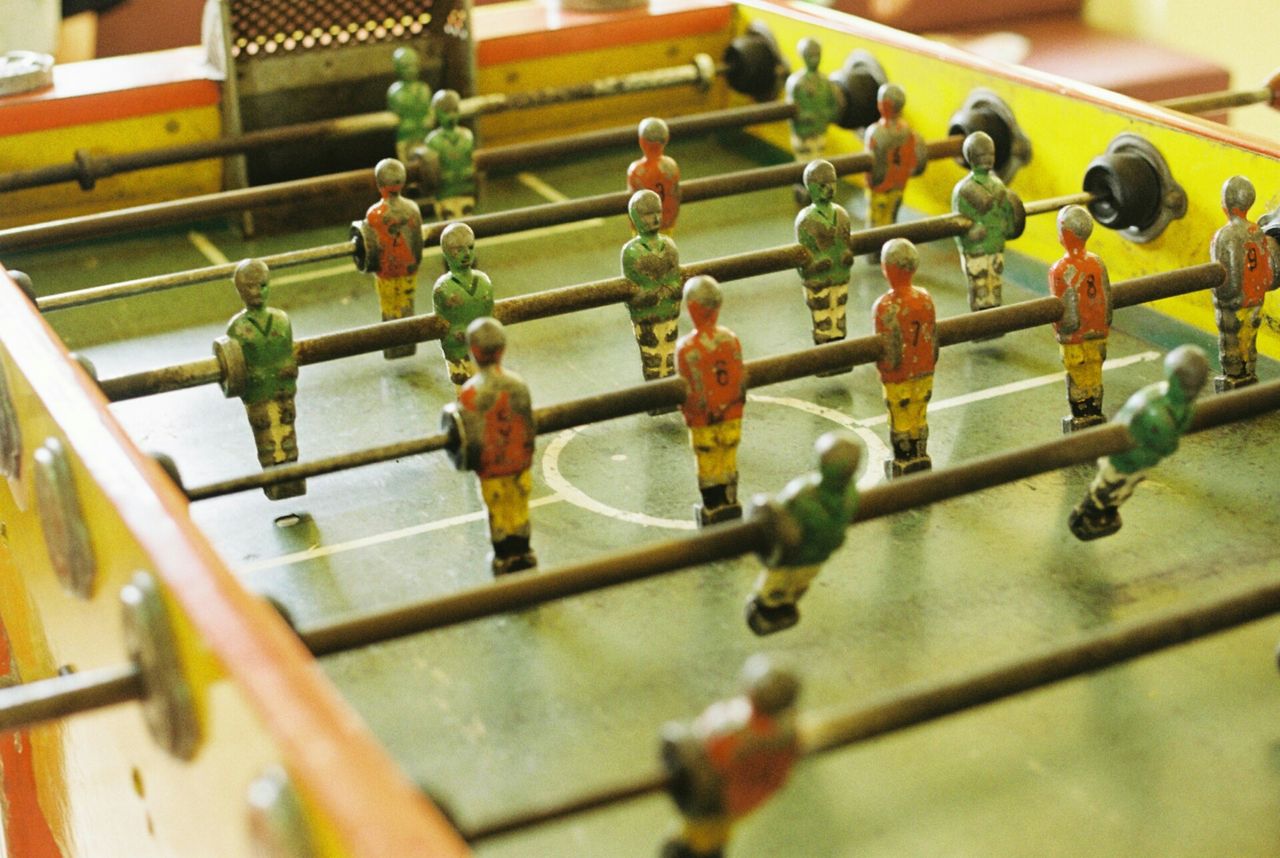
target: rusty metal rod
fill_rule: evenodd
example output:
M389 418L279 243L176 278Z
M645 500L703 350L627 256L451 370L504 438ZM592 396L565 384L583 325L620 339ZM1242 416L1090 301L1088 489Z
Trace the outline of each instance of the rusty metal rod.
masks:
M924 681L902 690L887 692L869 703L833 708L802 717L799 726L803 756L808 757L847 747L1049 685L1112 667L1130 660L1280 613L1280 582L1267 582L1205 603L1161 612L1156 616L1125 621L1031 656L944 681ZM473 843L664 791L670 780L664 772L655 772L552 805L517 813L463 830L465 840Z
M145 691L140 671L133 663L123 665L67 674L0 689L0 732L25 728L39 723L59 719L70 715L140 699Z
M1280 110L1280 69L1272 77L1268 84L1258 89L1225 91L1168 99L1155 102L1157 106L1171 110L1191 114L1200 114L1263 103L1269 104Z
M445 435L434 435L302 463L274 466L264 470L190 489L186 496L193 502L444 449L446 445ZM568 428L611 420L681 403L688 393L683 378L673 377L535 410L536 434L549 434ZM874 362L882 354L879 337L867 336L746 362L747 387L751 389L809 376L819 372ZM946 346L1047 324L1060 319L1065 309L1060 299L1049 297L949 318L939 322L937 334L940 345ZM1150 300L1210 288L1220 283L1224 270L1216 262L1117 284L1113 291L1113 305L1120 308Z
M0 252L27 250L110 236L124 232L194 221L277 204L319 201L356 192L367 192L372 200L378 196L371 169L361 169L334 174L145 205L0 230ZM635 142L635 126L623 126L585 134L477 150L475 154L476 169L497 172ZM792 105L774 103L715 111L669 120L669 128L674 138L789 118L795 112Z
M298 632L304 643L317 657L467 622L500 613L674 571L707 562L729 559L768 548L764 521L750 518L744 521L709 527L694 535L618 552L556 570L506 576L496 582L456 593ZM1062 438L927 473L910 475L863 491L853 524L1072 465L1085 463L1130 449L1134 444L1123 426L1106 425L1080 431ZM1280 408L1280 381L1273 381L1199 401L1189 432L1196 432Z
M478 239L600 217L625 214L630 193L619 192L475 216L466 220ZM43 297L36 302L42 311L65 309L110 300L194 285L230 277L234 271L234 262L178 272L142 278ZM686 203L799 183L805 164L788 163L681 182L682 196ZM346 242L259 257L272 270L304 264L353 257L354 245ZM870 170L870 156L860 153L829 158L839 176ZM960 137L953 137L929 145L930 158L950 157L959 152ZM436 246L446 223L432 223L423 226L425 246ZM371 172L357 171L371 187ZM0 230L0 251L6 233Z
M91 190L97 180L126 172L238 154L294 143L393 131L400 121L394 112L380 111L252 131L236 135L138 151L103 155L80 151L71 162L0 174L0 192L17 190L67 182L78 182L83 190ZM484 115L620 94L710 82L702 72L706 67L691 63L600 79L579 84L546 88L524 93L498 94L471 97L461 100L460 111L464 117ZM768 107L786 106L785 115L776 118L789 118L795 112L792 106L775 101ZM715 74L724 74L725 65L710 63ZM625 143L634 141L635 131L631 126Z
M444 336L446 324L431 313L404 319L373 324L300 340L295 345L299 363L303 365L378 351L394 345L430 341ZM622 302L631 295L632 287L624 277L617 277L496 301L494 314L502 323L511 324ZM121 401L209 383L219 380L211 358L196 362L169 366L103 380L100 384L110 401ZM681 266L684 277L708 273L724 281L797 267L804 261L806 252L798 243ZM953 214L851 233L851 242L855 253L872 252L892 237L904 237L921 242L962 233L971 224L965 217Z
M768 537L760 520L748 520L710 527L696 535L618 552L553 571L511 575L489 584L446 596L298 632L301 641L318 657L550 602L562 598L766 549ZM1239 595L1143 621L1128 623L1032 661L1034 668L999 668L971 680L943 684L943 697L933 703L927 690L904 697L904 705L883 704L830 718L832 727L807 727L805 746L808 753L822 752L1101 667L1280 611L1280 583L1269 583ZM1113 425L1091 428L1057 440L925 474L912 475L865 491L851 525L925 503L930 503L1130 449L1132 443L1123 427ZM145 692L138 669L132 663L0 689L0 730L18 730L37 722L143 697ZM1272 381L1198 401L1188 432L1197 432L1280 409L1280 381ZM476 839L522 826L508 821L472 830ZM662 787L661 783L638 790L624 785L607 791L622 800ZM585 809L610 803L589 798L572 800L566 807ZM562 816L553 809L541 809L528 817L545 822ZM891 708L904 714L890 718L885 715Z
M81 150L71 162L0 174L0 192L11 191L67 182L78 182L83 190L91 190L97 180L126 172L232 155L298 142L392 130L398 125L398 118L391 111L322 120L248 132L237 135L131 152L97 155Z

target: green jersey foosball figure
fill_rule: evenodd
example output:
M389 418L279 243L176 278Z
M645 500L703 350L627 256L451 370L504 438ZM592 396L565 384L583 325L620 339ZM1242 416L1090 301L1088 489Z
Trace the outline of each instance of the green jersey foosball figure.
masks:
M438 220L447 221L466 217L474 211L477 197L477 184L474 160L474 136L470 129L459 125L460 113L460 97L456 91L442 89L433 96L431 104L437 127L426 138L424 156L427 170L436 180L435 208Z
M1194 346L1184 345L1169 353L1163 363L1166 380L1143 387L1131 397L1114 417L1113 422L1126 426L1134 443L1130 450L1099 459L1099 468L1086 496L1073 510L1068 521L1072 533L1081 540L1091 540L1114 534L1121 528L1120 505L1130 497L1149 469L1174 452L1193 415L1193 402L1207 380L1210 366L1202 350Z
M472 267L475 259L473 230L464 223L452 223L441 233L440 244L448 272L437 279L433 289L433 303L436 314L448 324L448 331L441 339L441 346L451 380L458 389L474 375L474 368L468 349L466 335L468 326L476 319L493 315L494 301L493 285L487 274Z
M254 435L260 465L264 468L298 460L298 450L295 431L295 399L298 372L290 320L283 310L268 306L268 268L261 260L250 259L240 263L234 272L234 284L246 308L230 319L225 336L215 340L214 351L222 372L222 387L225 395L241 397ZM272 501L305 494L305 480L264 487L263 491Z
M808 252L808 260L798 269L812 320L813 340L816 345L844 339L846 335L846 306L853 259L850 235L851 223L847 210L833 202L836 189L836 171L828 161L817 159L808 164L804 171L804 181L811 203L800 211L795 220L796 241Z
M819 465L818 471L795 478L776 497L758 496L753 500L749 516L765 519L770 535L770 546L763 558L765 566L746 605L746 617L749 627L758 635L770 634L794 626L799 618L797 603L830 555L844 544L846 530L857 508L858 494L854 478L861 458L861 446L847 433L833 432L822 435L815 444Z
M678 250L673 240L659 232L662 215L662 203L657 194L649 190L639 190L629 200L629 214L637 234L624 245L621 256L622 273L634 289L627 303L635 337L641 354L643 378L647 381L669 377L675 373L675 348L681 304L681 275Z
M388 89L386 98L388 110L396 114L398 121L396 136L396 157L404 163L409 163L412 147L422 144L433 125L431 110L431 88L420 79L420 59L418 53L410 47L399 47L392 53L392 62L397 78Z
M663 845L660 858L722 858L734 825L769 799L787 783L791 770L802 752L795 721L795 702L799 692L799 681L788 672L773 667L762 654L749 658L742 672L742 695L712 705L690 724L671 722L662 731L662 758L668 777L668 791L683 816L683 828Z
M962 267L969 283L969 302L971 310L976 311L1001 306L1005 242L1021 235L1025 224L1025 211L1018 195L1007 189L1001 179L993 171L996 156L995 145L991 137L983 132L974 132L965 139L962 149L964 159L972 171L955 186L952 196L952 209L972 220L970 229L956 238L962 257Z

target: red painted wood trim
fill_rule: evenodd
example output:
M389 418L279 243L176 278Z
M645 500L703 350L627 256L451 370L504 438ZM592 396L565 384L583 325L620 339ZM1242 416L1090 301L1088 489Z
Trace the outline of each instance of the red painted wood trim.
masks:
M32 745L29 731L22 731L0 736L0 786L3 790L4 806L0 810L3 814L4 837L8 853L16 858L66 858L57 843L39 802ZM11 652L9 638L2 618L0 618L0 677L20 684L21 678Z
M541 5L530 5L512 9L502 5L481 7L474 12L477 38L477 64L481 67L579 52L713 33L727 29L732 21L732 6L717 2L709 5L688 4L691 8L670 12L654 11L648 7L595 14L552 11ZM605 72L601 71L584 75L590 77Z
M173 111L219 104L221 88L217 82L209 80L192 80L141 88L63 98L33 101L11 107L0 105L0 135L11 135L163 113Z

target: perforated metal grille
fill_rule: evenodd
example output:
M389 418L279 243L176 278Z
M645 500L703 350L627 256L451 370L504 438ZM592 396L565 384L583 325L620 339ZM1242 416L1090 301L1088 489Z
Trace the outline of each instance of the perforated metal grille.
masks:
M284 53L411 39L423 32L432 21L434 0L282 0L230 0L232 55L236 58L255 58Z

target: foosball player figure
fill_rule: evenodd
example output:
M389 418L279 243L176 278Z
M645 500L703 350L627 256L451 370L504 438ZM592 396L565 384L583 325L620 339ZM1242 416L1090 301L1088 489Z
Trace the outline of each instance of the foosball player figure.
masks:
M877 101L881 118L866 130L865 147L874 160L867 180L870 191L868 222L869 227L887 226L895 223L901 205L905 188L910 177L922 173L927 164L927 153L924 142L912 130L901 115L905 100L905 94L900 86L888 82L879 88Z
M360 272L373 273L383 322L413 316L418 271L423 251L422 218L417 204L402 195L406 178L405 166L396 159L384 159L375 166L375 180L382 198L369 208L363 220L352 224L351 233L356 243L355 263ZM394 359L415 354L416 346L411 343L384 349L384 359Z
M1007 240L1021 235L1025 222L1025 213L1021 199L1006 187L1000 178L992 172L995 162L995 146L990 136L983 132L974 132L965 139L962 149L963 156L972 171L955 186L952 196L952 208L972 220L974 226L956 239L962 258L962 267L969 283L969 302L971 310L977 311L1002 306L1002 276L1004 268L1004 248Z
M1121 528L1120 505L1130 497L1149 469L1174 452L1193 415L1193 401L1208 379L1209 367L1206 355L1195 346L1183 345L1169 353L1164 362L1165 380L1144 387L1131 396L1114 418L1114 422L1126 427L1134 444L1128 451L1099 459L1097 473L1085 497L1073 510L1068 519L1069 528L1078 539L1087 541L1114 534Z
M795 115L790 121L791 131L790 140L796 161L805 163L825 155L828 126L837 120L842 110L841 95L836 86L818 71L822 49L819 42L811 38L804 38L797 43L797 50L806 68L788 75L784 89L786 102L795 106ZM805 205L805 188L796 185L793 190L798 207Z
M426 137L425 148L430 170L435 176L437 188L435 206L439 221L445 221L464 217L474 212L477 190L474 156L474 136L468 128L459 125L460 113L460 98L454 90L441 90L433 96L431 104L437 127Z
M856 513L858 494L854 479L861 456L861 449L857 441L845 433L833 432L820 436L815 446L819 464L819 471L793 479L775 498L759 495L753 499L749 515L753 519L763 517L770 535L768 552L761 555L765 566L746 605L746 620L751 630L758 635L772 634L795 625L799 619L797 603L830 555L843 545L847 528Z
M1222 191L1222 206L1228 222L1216 232L1211 243L1211 258L1226 267L1226 274L1221 284L1211 291L1219 335L1219 353L1221 374L1214 379L1215 389L1220 392L1256 383L1256 337L1261 324L1265 294L1280 284L1280 245L1257 225L1248 220L1248 212L1255 200L1255 191L1251 183L1243 176L1233 176L1225 182Z
M668 791L683 817L683 829L664 844L661 858L722 858L734 826L784 786L801 751L795 720L795 704L800 684L792 674L772 667L764 656L758 655L748 660L742 672L742 695L710 706L690 724L671 722L662 729L661 752L668 779Z
M699 524L704 526L742 517L742 509L737 500L737 450L741 437L741 421L747 389L741 346L733 331L717 324L723 293L713 277L699 276L690 279L684 288L684 299L695 328L679 340L676 348L678 369L689 390L682 409L697 463L698 484L703 503L694 507Z
M503 369L501 363L506 342L502 325L494 319L486 317L473 321L467 329L468 344L478 373L463 385L458 402L446 405L442 422L449 439L448 452L456 467L476 472L486 507L493 551L490 563L495 576L532 568L538 563L530 544L529 496L532 488L531 470L536 433L529 389L520 377Z
M398 121L396 136L396 156L402 163L409 163L411 148L423 142L432 127L431 104L432 93L429 86L420 79L420 57L414 49L407 47L399 47L392 53L392 62L397 78L388 89L386 94L388 110L396 114Z
M627 176L628 189L633 192L644 189L651 190L659 196L662 204L662 215L660 230L667 234L675 227L681 201L679 168L675 160L663 152L670 137L668 127L662 119L650 117L640 121L638 132L639 144L644 156L629 165Z
M242 401L254 435L260 466L266 468L298 460L295 426L295 400L298 372L290 320L283 310L268 306L268 268L261 260L250 259L239 263L234 274L234 284L246 308L230 319L225 336L215 340L214 351L222 372L222 389L227 396L238 396ZM272 501L305 494L305 481L300 480L263 487L263 491Z
M1102 367L1105 360L1112 315L1112 292L1107 270L1100 258L1087 250L1086 245L1093 228L1093 219L1083 207L1073 205L1062 208L1057 220L1059 239L1066 252L1049 270L1049 287L1052 295L1062 300L1065 308L1061 320L1053 323L1066 373L1068 400L1072 415L1062 419L1063 432L1067 433L1106 422L1102 407L1103 390Z
M926 451L928 434L927 407L932 394L933 376L939 349L936 333L936 315L933 302L927 291L913 285L912 278L918 267L918 251L907 239L893 239L882 248L881 266L891 288L876 300L872 308L875 334L880 338L882 351L877 365L889 414L893 458L885 462L886 477L890 478L931 468L931 460Z
M484 272L474 269L474 233L466 223L452 223L441 233L440 244L448 272L437 279L432 294L435 313L448 324L448 330L440 342L451 381L460 389L473 375L475 370L468 350L467 329L475 319L493 315L494 295L491 280Z
M648 190L639 190L629 200L629 214L637 234L624 245L621 256L622 274L632 284L633 292L627 303L641 355L643 376L646 381L669 377L675 373L675 345L678 333L681 293L681 273L677 248L673 240L659 232L662 214L662 204L657 194Z
M843 339L846 334L846 307L853 256L850 237L851 223L847 210L833 202L836 189L836 171L829 162L819 159L808 164L804 172L804 182L812 203L800 211L795 222L796 239L809 253L808 261L798 269L802 280L806 303L811 313L814 343L818 345Z
M791 120L791 143L797 161L806 162L822 156L825 152L828 126L838 119L841 110L840 95L836 86L819 72L822 50L820 43L813 38L802 38L796 48L806 68L788 75L785 85L786 102L795 105L795 115Z

